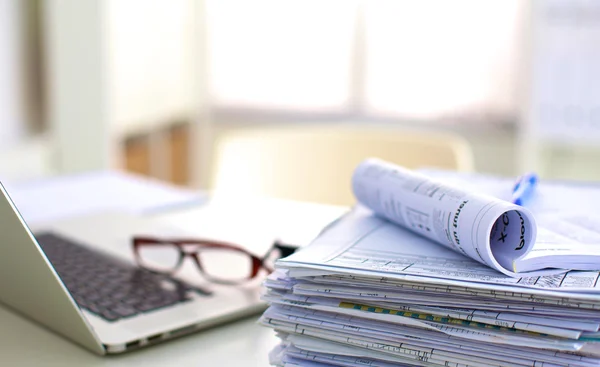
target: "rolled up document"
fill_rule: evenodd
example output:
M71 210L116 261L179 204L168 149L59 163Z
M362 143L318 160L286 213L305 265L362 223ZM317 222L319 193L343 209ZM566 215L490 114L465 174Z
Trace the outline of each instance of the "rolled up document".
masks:
M515 260L525 255L531 250L536 238L536 226L534 218L530 211L523 207L487 195L470 192L435 181L424 175L378 159L368 159L360 164L354 171L352 179L352 190L358 202L371 210L377 215L428 238L440 244L489 266L507 275L515 276Z

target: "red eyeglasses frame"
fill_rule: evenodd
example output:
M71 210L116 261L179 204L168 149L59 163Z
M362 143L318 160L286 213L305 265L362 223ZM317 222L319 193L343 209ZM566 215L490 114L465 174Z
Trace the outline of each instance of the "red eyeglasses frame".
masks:
M278 246L277 241L274 245L262 259L240 246L227 242L204 239L185 238L175 239L163 238L165 239L143 236L137 236L132 239L132 244L136 261L140 266L144 267L144 262L140 253L140 249L145 246L173 245L179 250L179 259L177 264L170 270L160 272L166 274L173 274L181 267L186 257L192 258L198 269L205 277L214 282L232 284L240 283L237 281L229 281L212 278L203 268L200 258L200 249L205 248L213 248L229 250L243 253L251 259L252 267L251 272L245 280L250 280L256 277L262 268L270 273L274 270L264 262L269 256ZM194 251L189 251L184 246L197 246Z

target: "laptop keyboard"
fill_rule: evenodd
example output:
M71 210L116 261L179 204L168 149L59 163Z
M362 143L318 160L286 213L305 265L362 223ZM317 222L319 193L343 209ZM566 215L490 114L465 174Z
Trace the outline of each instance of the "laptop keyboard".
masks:
M121 260L88 248L76 242L52 233L40 233L35 236L38 242L60 277L64 284L80 307L109 321L114 321L189 301L189 292L194 291L201 294L209 295L203 291L171 277L154 273Z

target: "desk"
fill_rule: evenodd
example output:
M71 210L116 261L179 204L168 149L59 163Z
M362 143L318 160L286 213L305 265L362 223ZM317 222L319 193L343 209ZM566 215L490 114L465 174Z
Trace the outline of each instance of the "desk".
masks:
M206 330L161 344L122 355L99 357L62 338L34 323L0 307L0 365L15 366L116 366L163 366L170 365L187 366L210 365L235 366L268 366L268 353L278 343L273 330L256 325L257 316ZM95 173L88 175L56 178L24 185L5 185L25 218L30 224L95 210L119 209L136 212L146 212L157 207L180 206L186 202L200 203L206 196L199 193L120 173ZM78 193L81 199L74 204L60 206L72 193ZM327 216L337 215L339 208L330 208L330 212L322 219L327 221ZM185 215L172 217L177 223L185 219ZM306 216L313 216L307 212L305 202L302 207ZM84 195L92 191L94 195Z
M278 342L273 330L256 325L256 317L234 322L126 354L102 357L97 356L43 328L0 307L0 366L29 366L76 367L87 366L136 367L167 366L171 365L184 366L268 366L268 353Z

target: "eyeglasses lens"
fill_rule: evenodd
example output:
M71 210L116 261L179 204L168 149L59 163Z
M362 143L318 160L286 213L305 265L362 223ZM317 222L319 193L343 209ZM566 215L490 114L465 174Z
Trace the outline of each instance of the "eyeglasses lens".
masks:
M137 251L139 263L145 268L161 272L168 272L176 269L180 261L180 253L178 248L173 244L155 244L148 246L140 246Z
M241 251L213 248L206 248L199 251L199 258L205 275L214 280L228 282L240 282L248 279L253 274L253 262L251 257L247 254Z

